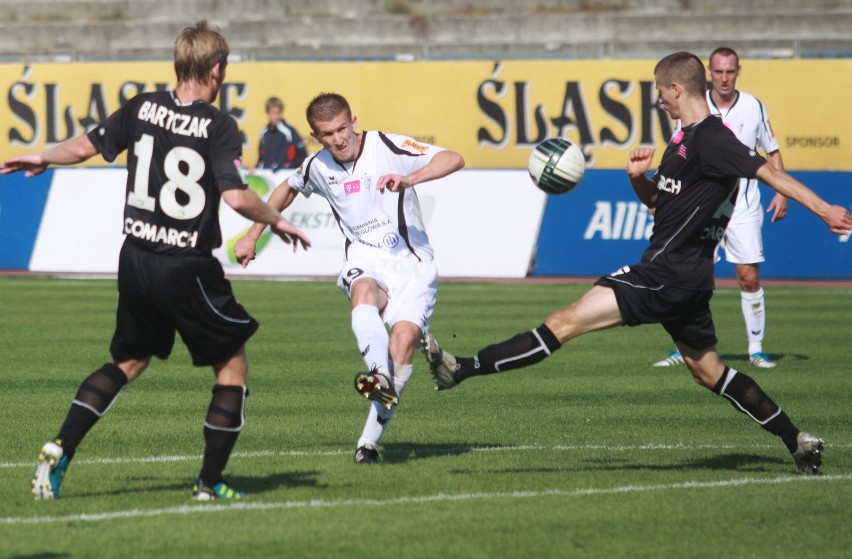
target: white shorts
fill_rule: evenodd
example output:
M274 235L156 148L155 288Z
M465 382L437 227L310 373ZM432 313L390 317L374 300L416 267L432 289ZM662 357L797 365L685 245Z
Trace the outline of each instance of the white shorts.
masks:
M438 273L436 263L393 259L371 258L361 255L344 262L337 284L347 297L351 297L350 289L353 283L362 278L372 278L387 293L388 302L382 314L383 321L391 327L397 322L406 321L418 324L423 332L428 331L436 300Z
M739 264L757 264L765 261L762 240L762 219L759 220L729 224L722 240L717 247L723 249L725 253L725 260L730 263Z
M761 193L756 179L740 179L738 192L733 213L731 217L731 224L750 222L760 222L762 225L764 212L761 202Z

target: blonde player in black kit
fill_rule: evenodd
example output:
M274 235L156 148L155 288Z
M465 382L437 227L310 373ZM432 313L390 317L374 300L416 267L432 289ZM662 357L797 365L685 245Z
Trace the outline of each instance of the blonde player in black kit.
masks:
M683 127L667 146L654 179L646 178L655 150L644 146L631 150L626 169L638 198L649 207L656 208L654 232L639 264L628 266L599 280L580 300L551 314L540 327L483 349L471 358L458 358L443 350L429 333L422 340L437 389L448 389L472 376L494 373L532 365L551 355L567 341L585 333L623 325L661 323L674 340L696 382L722 396L772 434L780 437L790 452L801 475L817 475L822 458L823 440L797 429L785 413L762 390L752 378L725 365L720 358L709 303L714 287L714 250L724 231L733 209L739 177L757 177L783 195L797 201L821 218L833 233L844 234L852 230L852 217L845 207L829 205L815 193L742 144L718 117L711 116L705 97L705 69L700 59L691 53L681 52L664 57L657 65L654 72L660 104L673 119L681 119Z
M244 217L269 224L284 241L307 248L310 244L304 234L247 188L241 155L241 139L235 121L212 105L224 80L229 48L225 38L202 22L186 29L176 38L174 64L178 83L173 91L143 93L132 99L93 130L40 153L6 160L0 173L24 171L28 177L43 173L49 165L68 165L82 162L99 153L110 162L127 149L128 173L123 229L126 236L119 259L118 280L119 296L115 331L110 348L112 360L88 376L81 384L57 436L42 447L32 484L35 499L57 499L62 479L83 437L108 410L125 387L145 370L153 355L165 360L171 352L177 331L185 342L196 366L212 366L216 380L204 427L205 450L202 467L191 497L196 500L238 500L245 496L222 481L222 473L243 425L248 366L244 345L259 325L237 302L212 250L222 244L218 216L220 198Z

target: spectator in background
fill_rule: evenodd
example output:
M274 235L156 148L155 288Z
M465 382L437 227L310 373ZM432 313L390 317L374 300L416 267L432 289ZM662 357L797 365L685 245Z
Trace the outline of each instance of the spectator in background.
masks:
M296 130L285 122L283 118L284 104L278 97L270 97L266 102L265 108L268 119L268 125L262 130L259 146L259 156L256 168L274 171L279 169L298 168L307 156L307 152L304 142Z

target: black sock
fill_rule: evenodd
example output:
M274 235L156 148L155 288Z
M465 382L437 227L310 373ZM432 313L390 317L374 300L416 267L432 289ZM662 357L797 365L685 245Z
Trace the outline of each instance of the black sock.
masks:
M73 457L80 442L94 425L108 410L128 382L127 378L120 368L112 363L106 363L83 381L74 399L59 433L56 437L63 449L64 454L70 461Z
M797 437L800 431L795 426L783 410L779 410L779 414L762 426L763 428L781 438L791 454L795 452L798 446Z
M244 422L244 408L245 398L248 394L247 388L240 386L228 386L216 385L213 389L213 394L204 426L205 449L203 462L199 477L205 486L213 487L222 481L222 473L226 466L233 448L238 438Z
M718 394L727 398L736 409L752 418L762 426L767 431L780 437L791 453L796 451L797 443L796 438L799 432L787 415L767 396L753 379L745 374L726 367L725 372L712 390Z
M460 382L472 376L496 373L529 366L539 362L550 355L562 345L547 325L543 324L536 329L519 334L508 340L483 348L474 358L459 358L460 370L454 374L456 382Z

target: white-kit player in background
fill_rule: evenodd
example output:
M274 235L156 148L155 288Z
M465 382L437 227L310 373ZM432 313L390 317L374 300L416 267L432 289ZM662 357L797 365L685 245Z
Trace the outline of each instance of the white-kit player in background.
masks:
M763 350L762 345L765 333L765 298L759 275L759 264L765 261L761 230L764 218L757 179L741 178L739 184L739 189L733 214L719 247L724 250L726 261L734 264L736 276L741 292L741 303L747 335L750 365L761 368L775 368L775 364ZM719 115L724 123L742 143L753 149L763 151L769 164L779 170L784 170L780 149L769 123L769 117L763 104L753 96L736 89L736 82L741 69L737 53L729 47L720 47L713 51L709 60L709 73L711 85L707 92L707 99L711 114ZM773 224L787 215L787 200L781 193L776 193L766 211L773 212L771 220ZM675 349L667 358L657 362L655 366L683 365L683 357Z
M345 239L345 257L337 284L350 299L352 310L352 328L368 371L355 375L355 388L373 402L354 457L356 463L378 463L378 444L412 372L413 355L423 334L428 330L436 298L438 275L414 185L443 177L462 168L465 162L458 153L418 142L410 137L373 131L359 132L347 100L339 94L322 92L309 103L306 113L312 137L325 148L308 157L298 170L272 192L267 202L279 211L288 207L299 193L320 195L328 201ZM256 255L256 244L266 225L258 222L235 244L235 257L245 267Z

